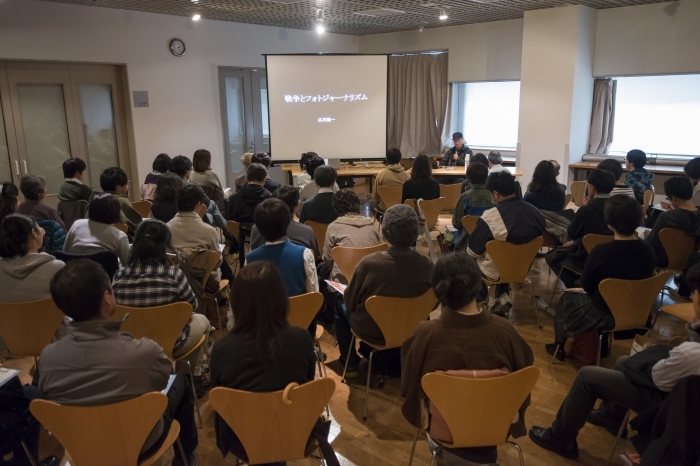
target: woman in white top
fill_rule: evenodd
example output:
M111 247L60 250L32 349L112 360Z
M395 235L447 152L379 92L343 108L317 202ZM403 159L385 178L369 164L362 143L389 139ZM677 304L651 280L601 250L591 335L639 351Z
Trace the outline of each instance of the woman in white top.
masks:
M318 154L314 152L307 152L302 154L299 161L301 172L296 176L297 182L297 187L302 188L308 184L313 180L307 171L306 165L309 160L314 157L318 157Z

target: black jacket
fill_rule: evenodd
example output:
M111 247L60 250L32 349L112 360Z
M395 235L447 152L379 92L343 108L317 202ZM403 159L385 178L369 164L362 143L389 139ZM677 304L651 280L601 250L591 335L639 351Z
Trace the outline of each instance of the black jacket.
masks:
M667 228L682 230L688 235L696 238L696 247L697 242L700 237L700 211L691 211L683 209L675 209L664 212L660 215L646 241L654 248L657 258L657 264L660 268L668 266L668 257L659 237L660 230Z
M336 220L338 216L332 204L334 193L330 192L326 193L317 193L315 196L303 203L299 216L299 220L302 224L309 220L324 224L329 224ZM320 244L319 247L323 248Z
M268 190L270 193L274 193L275 191L281 187L281 184L272 180L268 178L265 183L264 188Z
M593 199L586 205L579 208L572 222L568 228L568 235L575 243L573 250L569 253L568 258L576 267L583 269L587 256L582 240L588 234L614 235L608 228L604 216L604 206L609 196L603 195L606 197L598 196Z
M460 150L456 149L456 147L453 147L447 151L441 160L439 166L466 166L466 158L468 154L470 156L474 154L471 149L464 144ZM453 160L453 155L457 152L458 156L458 160Z
M271 193L263 187L255 184L246 184L238 191L230 197L228 209L229 219L240 223L243 228L250 231L254 222L253 216L255 207L263 201L271 196Z

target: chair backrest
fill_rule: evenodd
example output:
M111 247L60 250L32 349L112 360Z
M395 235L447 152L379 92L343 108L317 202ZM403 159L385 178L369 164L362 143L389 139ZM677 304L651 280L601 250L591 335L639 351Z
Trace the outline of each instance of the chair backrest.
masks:
M426 220L426 226L430 231L435 230L435 226L438 218L443 208L446 198L441 197L437 199L426 201L425 200L420 202L420 207ZM404 203L416 209L416 199L407 199Z
M284 391L254 393L220 387L213 388L209 394L209 400L214 409L232 429L241 442L251 464L271 463L300 460L305 457L305 449L313 427L335 390L335 382L329 378L321 378L299 386L295 383L289 384Z
M403 158L400 162L401 166L407 171L410 171L414 165L415 157L410 157L412 158Z
M119 260L116 254L111 251L102 251L92 254L73 254L60 251L54 251L52 255L57 259L66 262L78 259L88 259L100 264L110 278L110 281L119 268Z
M122 324L121 331L130 333L135 338L148 338L158 343L169 358L173 360L173 349L177 339L192 315L192 306L188 303L179 302L161 306L139 308L123 306L118 306L112 319L119 320L128 312L129 316Z
M565 196L565 207L569 205L572 199L572 195L571 193L567 193Z
M542 247L554 248L558 246L558 242L556 238L550 233L546 231L544 231L542 235L543 239L543 243Z
M141 201L136 201L132 203L132 207L140 214L142 218L147 218L151 211L152 206L151 202L146 200Z
M645 328L647 319L659 293L667 281L670 274L665 272L646 279L639 280L605 279L597 286L615 320L615 326L614 331Z
M30 411L38 421L52 433L65 449L70 457L70 463L75 466L93 465L114 466L137 466L140 451L157 421L162 416L167 404L167 396L158 392L151 392L129 400L109 405L85 407L60 405L51 401L36 399L31 402Z
M303 222L312 229L316 239L319 251L323 251L324 247L326 234L328 225L309 220L310 221Z
M307 329L320 309L324 301L323 295L319 292L312 292L289 298L289 306L287 318L290 325L302 328Z
M334 262L338 267L349 283L352 278L355 269L360 260L366 256L374 253L383 251L388 249L388 243L382 243L375 246L358 248L339 246L334 247L331 251L331 256Z
M55 333L64 316L51 298L41 300L25 302L0 302L0 335L12 357L39 357L43 349L50 344Z
M445 200L442 211L447 212L453 212L456 206L458 201L461 194L461 182L456 184L450 184L448 185L440 184L440 196L445 198Z
M402 298L379 296L371 296L365 303L366 309L382 332L385 342L383 349L397 348L402 346L403 342L415 331L419 323L426 320L437 303L437 299L432 288L420 296L412 298Z
M206 289L206 285L211 275L219 263L221 256L217 251L208 251L207 256L207 262L206 271L202 278L202 287Z
M543 243L543 238L540 236L528 243L516 245L503 241L492 240L487 243L486 250L499 273L501 283L523 282L526 278L530 267Z
M587 183L586 181L575 181L570 184L570 191L572 195L573 201L575 205L579 207L583 205Z
M57 210L60 216L63 220L66 227L66 232L69 231L73 223L77 220L86 218L89 207L89 202L85 200L71 201L61 201L59 200L57 204Z
M384 203L387 209L392 206L401 203L403 186L380 186L376 188L381 199Z
M667 269L682 271L687 267L690 256L694 251L696 239L694 237L687 235L684 231L675 229L665 228L659 232L659 238L668 258L668 264Z
M539 369L531 366L509 374L499 377L479 379L458 377L437 372L425 374L421 380L421 385L427 397L444 418L454 439L450 446L455 448L495 446L504 444L508 437L510 426L519 409L534 387L539 377Z
M614 236L612 235L586 234L582 241L585 249L589 254L597 245L604 244L610 242L614 240Z
M650 206L654 204L655 192L652 186L652 189L649 189L644 192L643 197L643 217L647 215L646 214Z
M128 227L125 223L121 222L117 222L119 223L115 223L111 225L115 227L119 230L126 234L128 234Z
M206 213L208 206L204 205L205 204L200 204L196 212L200 217L200 218L204 218L204 216Z
M239 235L240 231L240 223L232 220L227 221L227 229L232 236L238 240Z
M461 218L461 223L465 231L469 234L473 232L480 218L479 216L466 215Z

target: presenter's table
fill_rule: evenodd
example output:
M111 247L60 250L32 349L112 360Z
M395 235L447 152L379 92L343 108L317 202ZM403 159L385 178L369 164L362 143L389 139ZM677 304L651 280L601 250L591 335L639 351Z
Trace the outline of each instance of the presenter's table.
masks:
M644 168L648 171L655 174L670 176L679 175L684 175L684 166L666 165L661 165L647 164ZM575 181L580 180L578 176L580 172L584 173L583 181L587 176L587 172L595 169L600 162L580 162L569 165L569 167L573 172L573 180ZM631 171L623 165L624 172Z

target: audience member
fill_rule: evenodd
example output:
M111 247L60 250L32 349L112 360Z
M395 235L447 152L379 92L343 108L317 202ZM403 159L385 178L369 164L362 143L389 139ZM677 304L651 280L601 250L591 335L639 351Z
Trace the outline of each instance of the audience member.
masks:
M303 186L300 191L300 204L301 204L315 196L319 192L320 188L317 183L313 182L316 169L321 166L325 165L325 160L317 156L308 159L305 164L307 173L310 177L311 181ZM335 181L331 189L334 193L338 191L339 187Z
M256 206L271 196L271 192L264 188L265 182L267 178L267 172L264 166L258 163L251 163L248 168L246 174L247 183L233 195L229 198L229 219L240 223L240 229L239 238L236 238L240 266L243 267L245 260L245 254L244 243L246 237L250 237L254 223L254 210Z
M70 202L84 200L89 202L93 193L91 188L84 184L86 177L86 163L81 159L76 157L72 157L63 162L62 168L65 180L61 185L58 192L58 200L64 202Z
M212 200L203 192L204 197L202 202L206 209L205 221L209 224L218 226L223 231L226 236L228 236L226 221L223 217L217 204ZM191 184L190 178L193 171L193 164L187 157L180 155L173 158L170 163L170 172L177 174L181 179L184 186Z
M553 164L555 171L555 177L559 178L561 166L558 161L551 159L553 160L548 160ZM559 185L566 194L566 192L567 188L565 184L559 183Z
M327 165L322 165L314 170L314 181L319 189L318 194L308 200L302 205L299 216L299 221L303 223L309 220L324 224L329 224L336 220L337 216L332 204L334 193L332 188L337 178L336 170L332 167Z
M17 209L17 213L33 217L36 220L51 220L58 223L65 231L65 224L56 210L43 203L43 200L46 194L46 184L44 176L30 175L25 175L21 178L19 188L26 200L20 203Z
M558 275L567 288L575 287L575 281L578 275L570 269L582 270L588 255L583 243L583 238L588 234L611 235L604 213L604 207L610 196L610 192L614 186L614 176L610 171L596 169L591 171L587 180L588 195L584 200L585 204L578 209L567 231L570 240L561 247L548 254L545 259L552 271ZM562 264L566 261L567 268L562 268Z
M194 171L190 177L190 181L204 187L217 188L223 192L224 188L220 181L218 175L211 168L211 154L208 150L200 149L193 154L193 167Z
M246 258L246 263L250 264L259 261L270 262L277 266L282 276L288 295L293 296L319 291L314 252L310 249L293 243L287 238L287 229L291 221L291 217L288 206L281 200L272 198L265 200L256 206L254 214L255 225L260 233L265 239L266 243L254 250L249 252Z
M272 162L270 155L264 152L258 152L253 155L251 159L251 163L258 163L264 166L268 173ZM275 192L281 185L281 184L270 179L268 174L265 181L264 188L268 190L271 193Z
M171 241L171 233L166 223L153 219L145 219L137 229L128 260L122 263L123 267L116 272L112 284L117 305L140 308L160 306L180 302L190 303L193 310L192 316L177 339L173 351L173 357L178 357L189 352L210 329L209 320L204 315L193 312L198 308L198 301L190 286L184 273L177 267L169 265L167 251L172 248ZM201 347L188 358L194 368L195 388L199 397L203 396L209 384L201 375L201 361L204 349Z
M414 209L404 204L398 204L387 209L382 222L382 233L390 246L388 250L365 256L356 266L353 277L344 293L344 306L336 306L335 324L340 353L340 361L343 365L349 356L346 378L358 377L359 357L354 348L350 348L352 332L365 342L380 346L385 344L384 336L375 322L366 310L365 303L372 296L408 298L420 296L430 288L433 265L431 260L413 249L419 233L418 218Z
M10 214L4 218L0 224L0 301L7 302L19 302L40 300L51 297L49 290L49 283L51 279L65 264L47 253L38 253L43 243L44 231L32 217L19 214Z
M308 226L294 220L293 216L299 200L299 192L292 186L283 186L272 194L272 198L280 199L286 204L290 212L290 222L287 228L287 237L291 242L309 249L314 253L314 257L319 256L319 247L313 230ZM256 225L254 225L251 232L250 247L251 251L265 244L265 239L260 233Z
M151 207L151 215L152 217L165 223L169 222L178 213L177 200L177 195L183 186L183 181L179 176L173 173L166 173L161 176L158 179L155 191L153 194L153 203Z
M69 336L47 346L42 352L38 365L39 378L38 387L44 398L62 405L97 406L112 404L128 400L147 393L162 391L167 387L171 373L171 362L157 343L146 338L136 339L127 333L120 332L121 322L112 319L116 309L116 303L109 278L100 265L91 260L74 260L55 275L50 283L51 295L58 308L73 321L67 324ZM190 465L200 464L194 451L198 443L197 430L194 420L194 400L187 379L181 374L177 374L167 392L168 404L162 419L154 427L141 450L141 458L153 455L163 442L174 419L180 424L179 440ZM177 466L185 464L179 448L175 448L173 464Z
M655 175L643 168L646 163L646 154L637 148L628 152L626 156L626 164L628 169L632 169L627 174L625 180L626 185L633 189L635 196L639 203L643 203L643 197L646 190L652 189L652 182Z
M544 160L538 163L534 171L532 180L528 187L528 191L523 198L524 201L529 203L541 210L552 211L560 211L564 209L566 201L565 193L561 188L557 180L553 164L549 160Z
M694 238L697 243L700 238L700 213L692 201L693 187L689 178L685 176L674 176L664 181L664 191L667 198L670 202L671 208L660 215L646 240L655 251L657 267L668 267L668 256L658 234L664 229L671 229L680 230ZM693 251L698 249L696 244Z
M535 207L516 197L516 181L509 171L497 171L489 175L486 182L486 188L490 191L497 206L484 212L479 220L475 229L469 237L467 253L476 258L478 266L486 279L493 281L499 281L499 273L486 249L486 244L491 240L502 241L517 245L531 242L545 231L545 221L543 216ZM509 284L500 284L495 286L495 295L488 298L487 307L492 313L507 314L512 306L512 301ZM483 291L483 299L487 298L485 285Z
M11 182L2 182L0 185L0 222L8 215L16 212L20 204L18 188Z
M550 428L533 426L529 433L530 438L539 446L570 459L576 459L578 455L577 435L586 422L603 428L616 435L628 409L640 414L655 406L660 406L678 381L689 376L700 375L700 336L697 332L700 328L700 265L694 265L686 275L686 282L690 288L694 313L687 327L690 340L672 349L663 345L652 346L631 357L625 356L618 358L614 369L591 366L581 368L557 414ZM651 370L641 374L635 368L642 364ZM597 399L602 400L598 409L594 409Z
M121 217L121 222L127 225L129 238L133 238L134 233L137 226L142 220L141 216L133 207L128 198L130 183L124 170L118 167L112 167L107 169L100 175L100 184L103 191L112 194L118 201L120 205Z
M175 249L204 249L219 252L219 237L215 228L204 223L202 219L197 212L200 205L203 205L205 197L201 187L195 184L191 183L186 185L179 191L177 196L178 212L167 224L170 230L172 237L172 244Z
M502 166L502 157L500 151L490 151L488 155L489 169L489 174L504 171L509 171L506 167Z
M489 165L487 157L482 153L478 153L470 157L470 161L468 165L465 166L465 174L469 166L473 163L481 163L486 167L488 176L488 169ZM464 193L471 185L468 175L462 183L461 189L461 193Z
M145 180L140 189L140 200L146 200L153 201L159 178L168 171L171 159L166 153L160 153L154 160L152 164L152 171L146 176Z
M253 153L247 152L242 155L240 160L243 166L244 171L246 171L250 165ZM246 174L244 173L238 176L234 181L235 192L237 191L247 183L246 178Z
M468 183L470 183L465 192L461 194L454 212L452 220L452 224L456 231L453 241L456 249L465 249L468 243L469 234L463 228L462 221L462 217L467 215L480 216L487 210L496 206L490 191L487 189L485 184L488 176L488 167L484 164L477 162L472 162L467 167L466 175Z
M126 265L129 255L129 244L127 235L112 225L120 221L120 206L118 200L112 195L108 193L96 193L91 202L88 209L88 219L79 219L74 222L67 236L62 251L73 254L94 254L101 251L110 251L116 254L122 265Z
M374 202L378 211L382 213L386 210L386 206L384 202L380 197L378 188L381 186L394 187L401 187L410 177L401 164L402 155L399 149L389 149L386 155L386 159L387 167L379 172L375 178L374 189Z
M684 167L684 171L693 183L693 190L692 203L696 206L700 206L700 157L696 157L687 163Z
M421 154L415 157L409 180L403 184L402 197L402 203L407 199L415 199L432 200L440 197L440 185L432 176L432 171L430 158L426 155Z
M621 180L623 173L622 163L615 159L609 158L600 162L596 168L600 170L606 170L612 173L616 181L614 187L610 193L611 196L618 194L626 195L635 199L635 194L633 189L624 184Z
M306 165L310 159L314 157L318 157L318 154L314 152L307 152L302 154L299 163L301 171L296 177L298 187L302 188L311 182L312 178L308 172Z
M557 356L561 361L564 357L564 344L568 338L592 330L609 330L615 327L615 321L605 301L598 290L600 282L608 278L631 280L639 280L649 278L655 273L656 257L652 247L636 237L635 232L641 217L641 208L636 201L624 195L616 195L607 200L604 207L604 221L615 236L611 242L596 246L585 261L581 278L581 286L585 292L565 292L558 303L554 323L555 343L547 345L548 352L553 355L557 345L561 345Z
M469 159L473 154L472 150L467 146L465 141L461 132L456 132L452 134L453 147L446 152L440 162L440 166L466 166L470 161Z
M473 259L462 253L451 253L441 257L435 265L432 274L432 286L441 305L440 318L421 323L412 336L404 342L401 353L401 392L405 398L402 408L403 416L413 425L419 428L422 424L422 402L421 378L426 374L437 371L457 370L482 371L505 370L505 374L533 365L534 359L532 350L508 320L495 317L479 309L476 298L482 288L482 280L480 270ZM445 450L467 460L481 463L493 463L497 461L497 447L486 447ZM511 435L516 438L526 434L524 414L530 402L529 397L521 406L518 419L511 427Z

